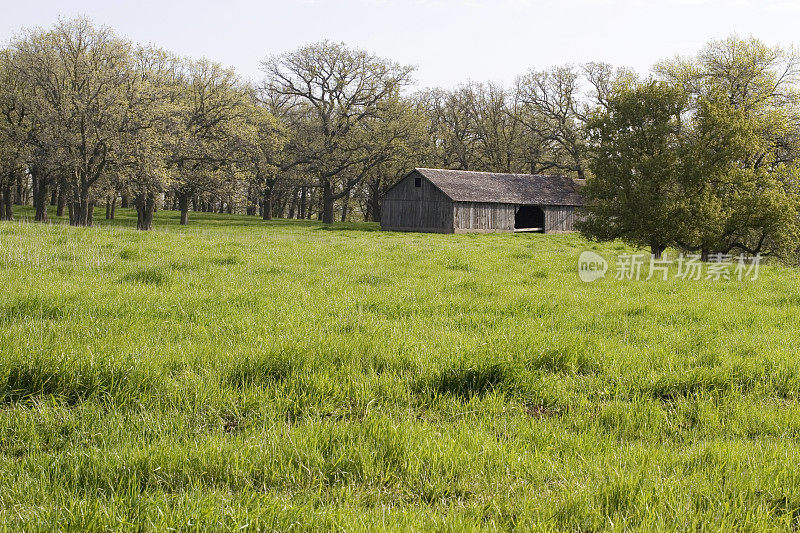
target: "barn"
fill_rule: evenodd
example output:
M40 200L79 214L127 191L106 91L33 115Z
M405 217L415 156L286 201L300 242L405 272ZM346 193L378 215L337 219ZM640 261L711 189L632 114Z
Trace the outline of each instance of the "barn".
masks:
M381 214L381 230L453 233L520 231L534 231L552 233L573 231L577 207L584 205L580 191L583 181L561 176L495 173L421 168L417 168L384 193Z

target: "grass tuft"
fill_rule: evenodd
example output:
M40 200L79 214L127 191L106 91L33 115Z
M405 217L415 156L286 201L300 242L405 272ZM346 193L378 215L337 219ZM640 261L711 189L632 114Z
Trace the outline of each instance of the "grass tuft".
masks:
M168 274L163 268L157 267L152 267L129 272L119 278L119 283L127 283L146 284L160 286L168 284L170 278Z
M295 369L295 364L289 356L279 354L277 355L268 355L256 357L250 356L234 362L232 367L226 374L226 381L237 388L267 386L284 380L291 376Z

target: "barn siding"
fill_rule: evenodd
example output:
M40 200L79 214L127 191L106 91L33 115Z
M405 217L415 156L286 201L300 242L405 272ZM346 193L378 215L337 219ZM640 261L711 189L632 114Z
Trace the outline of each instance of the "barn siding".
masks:
M416 231L453 233L453 202L437 188L426 178L415 172L408 176L387 192L384 198L381 214L381 229L391 231ZM421 187L414 187L414 180L417 176L421 178Z
M479 231L514 231L514 217L516 207L512 204L483 203L473 202L454 202L453 217L454 230L458 232Z
M574 231L575 213L575 206L541 206L545 215L545 233L569 232Z

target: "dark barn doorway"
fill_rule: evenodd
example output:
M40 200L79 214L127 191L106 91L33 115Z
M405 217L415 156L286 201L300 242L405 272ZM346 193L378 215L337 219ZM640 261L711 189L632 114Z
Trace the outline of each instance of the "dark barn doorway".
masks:
M518 208L515 215L515 230L533 231L544 232L544 211L538 206L525 205Z

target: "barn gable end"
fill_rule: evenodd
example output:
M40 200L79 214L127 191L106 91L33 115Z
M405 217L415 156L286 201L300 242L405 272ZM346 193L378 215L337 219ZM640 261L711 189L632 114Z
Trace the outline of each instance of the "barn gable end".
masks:
M408 175L385 193L381 213L381 228L390 231L411 231L453 233L453 201L419 172L415 170Z

